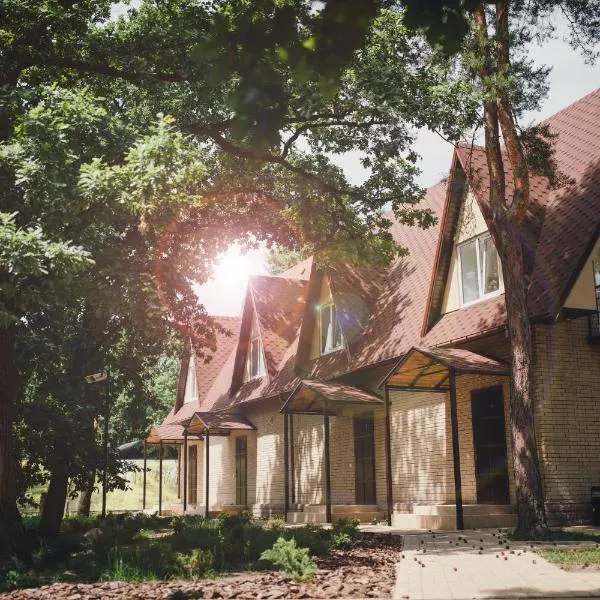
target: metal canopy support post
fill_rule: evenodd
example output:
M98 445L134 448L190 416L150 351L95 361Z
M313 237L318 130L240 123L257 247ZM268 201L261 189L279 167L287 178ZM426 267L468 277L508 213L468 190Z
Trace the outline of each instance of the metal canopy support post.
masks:
M451 367L449 370L450 396L451 428L452 434L453 461L454 473L456 516L456 526L457 530L464 530L464 524L461 475L460 460L459 435L457 409L456 386L456 371Z
M147 442L148 441L144 440L143 455L143 490L142 507L144 511L146 508L146 501L147 479Z
M159 504L158 513L160 517L162 514L162 488L163 480L162 482L163 476L162 478L163 472L163 444L162 439L159 444Z
M209 460L210 433L208 427L205 430L205 471L205 517L208 518L209 516L209 479L210 475Z
M188 482L188 437L187 430L184 429L184 441L183 450L184 454L183 461L183 510L185 514L187 507L187 502L188 492L187 488Z
M324 417L324 434L325 456L325 480L326 502L326 522L331 523L332 519L331 492L330 462L330 446L329 423L329 415L326 410Z
M391 444L390 406L388 385L384 385L384 404L385 426L385 454L386 476L387 508L387 517L388 525L392 526L393 499L392 484Z
M293 415L289 413L289 426L290 448L290 468L291 490L291 502L294 506L296 503L296 496L295 473L295 461L294 438Z
M283 438L284 452L284 463L283 467L284 473L284 520L287 520L289 509L289 474L288 470L289 466L289 442L288 419L288 414L284 410L283 414L284 424Z

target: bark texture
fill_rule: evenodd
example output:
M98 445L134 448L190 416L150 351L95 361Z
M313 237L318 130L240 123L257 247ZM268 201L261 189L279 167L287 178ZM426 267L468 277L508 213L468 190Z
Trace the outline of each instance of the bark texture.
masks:
M26 558L27 551L25 539L25 533L16 502L16 461L14 445L13 428L17 374L14 351L15 347L16 329L13 326L0 330L0 558L15 555L22 558Z
M58 534L60 529L64 513L68 489L68 475L65 469L57 468L52 472L45 503L41 517L40 525L38 531L41 536L54 536Z
M90 470L86 479L85 487L81 492L78 503L77 514L81 516L89 516L91 507L91 499L93 494L96 475L96 469Z
M519 137L508 94L502 84L496 84L495 94L488 93L484 102L484 117L486 156L489 171L491 219L489 228L499 254L503 270L508 327L511 346L511 432L519 530L530 533L539 533L547 528L541 474L535 432L533 391L531 381L533 347L531 327L527 303L527 282L519 233L522 226L530 198L528 166ZM494 47L489 42L485 12L482 4L475 12L475 23L485 57L480 74L484 87L489 86L494 79L501 81L509 75L509 37L508 24L509 0L496 0L496 37ZM500 130L504 139L513 177L514 191L512 198L506 198L506 178L501 150Z

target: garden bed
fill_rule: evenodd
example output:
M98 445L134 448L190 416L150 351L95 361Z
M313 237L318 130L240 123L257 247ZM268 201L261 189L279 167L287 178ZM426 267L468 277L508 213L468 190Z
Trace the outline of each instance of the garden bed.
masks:
M234 574L228 574L213 580L185 581L161 581L138 583L113 582L88 584L78 583L57 583L36 588L13 591L5 594L0 594L0 598L14 600L50 599L55 600L64 599L75 600L79 599L126 598L136 599L231 598L363 598L370 597L381 598L390 597L395 580L395 565L399 558L401 540L399 536L380 534L361 533L349 546L333 550L327 555L317 559L317 572L314 581L309 583L297 583L280 571L247 572Z

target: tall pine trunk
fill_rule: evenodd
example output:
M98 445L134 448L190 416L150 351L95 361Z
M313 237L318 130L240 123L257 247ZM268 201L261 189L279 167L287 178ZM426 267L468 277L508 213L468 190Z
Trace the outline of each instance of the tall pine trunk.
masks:
M13 555L26 559L27 551L24 527L16 503L16 461L14 445L13 426L15 411L15 400L17 380L17 369L15 359L16 326L0 329L0 557L7 557Z
M502 263L505 286L505 298L511 347L511 438L519 530L531 534L539 534L547 527L543 497L543 489L535 433L534 410L534 398L532 384L532 363L533 349L530 318L528 314L523 257L519 241L506 235L505 244L501 244L500 257Z
M496 38L493 46L489 39L484 5L480 5L475 12L475 22L483 59L480 74L483 88L486 92L484 111L485 148L489 173L491 218L490 231L500 257L504 279L506 309L511 348L511 438L519 530L530 535L547 529L542 482L535 433L533 392L532 387L532 361L533 351L531 325L528 312L525 270L519 232L523 227L530 196L528 167L513 116L509 97L501 82L510 74L508 17L509 0L496 0ZM514 191L512 198L507 199L504 161L501 150L500 129L504 139L513 177Z
M68 475L65 468L57 467L52 472L39 527L38 532L41 536L54 536L59 533L61 524L63 519L68 489Z

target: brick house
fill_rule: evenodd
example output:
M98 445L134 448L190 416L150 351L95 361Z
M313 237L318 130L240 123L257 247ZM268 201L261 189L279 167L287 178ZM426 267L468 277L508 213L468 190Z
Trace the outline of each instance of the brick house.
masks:
M180 504L159 509L202 513L247 509L257 516L285 515L289 522L323 522L350 514L365 520L384 519L401 528L451 528L512 525L516 520L509 423L509 357L502 275L498 256L486 228L489 216L486 158L482 147L461 144L455 150L448 178L428 189L422 204L438 214L438 224L426 231L394 223L393 235L410 252L385 270L340 265L321 272L310 258L278 276L251 277L240 318L219 318L232 335L219 337L216 354L208 366L195 359L188 343L184 351L176 403L164 422L150 431L147 443L179 444L181 460ZM600 485L600 333L597 313L600 300L600 89L559 112L547 121L556 137L557 168L572 178L572 184L553 191L542 177L531 178L531 203L522 237L528 283L529 312L533 326L535 417L547 510L551 524L582 522L591 518L590 486Z

